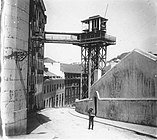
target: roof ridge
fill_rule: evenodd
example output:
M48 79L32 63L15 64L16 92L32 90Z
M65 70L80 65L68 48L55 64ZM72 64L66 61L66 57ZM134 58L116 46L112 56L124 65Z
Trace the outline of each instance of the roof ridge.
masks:
M138 49L134 49L132 52L134 51L139 53L155 61L157 60L157 56L154 55L150 53L142 51L143 50Z

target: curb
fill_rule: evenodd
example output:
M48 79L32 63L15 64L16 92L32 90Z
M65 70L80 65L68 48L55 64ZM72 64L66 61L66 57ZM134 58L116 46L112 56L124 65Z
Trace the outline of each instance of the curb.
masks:
M102 118L96 117L94 121L95 122L107 125L121 129L134 132L135 133L139 135L147 136L153 138L157 139L157 133L156 136L152 134L149 134L143 131L139 131L128 127L128 128L121 126L116 125L105 122L103 122L99 120L96 119L104 119ZM84 114L82 114L76 111L75 112L69 111L70 114L77 117L81 118L86 119L88 120L88 116Z

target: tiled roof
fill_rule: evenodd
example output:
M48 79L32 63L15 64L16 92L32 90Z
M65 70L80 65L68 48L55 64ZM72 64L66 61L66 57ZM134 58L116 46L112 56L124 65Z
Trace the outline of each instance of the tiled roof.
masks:
M65 73L82 73L81 68L81 64L67 64L61 63L61 65L60 70Z
M44 63L54 63L57 62L47 57L45 58L44 59Z
M44 70L44 76L50 76L48 77L58 76L56 75L55 74L48 71L46 73Z

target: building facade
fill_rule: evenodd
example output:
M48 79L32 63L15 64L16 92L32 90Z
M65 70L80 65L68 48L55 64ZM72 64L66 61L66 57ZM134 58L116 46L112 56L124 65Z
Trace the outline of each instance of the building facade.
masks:
M80 93L81 85L81 73L82 73L81 69L81 65L79 64L61 64L61 71L64 72L65 80L65 105L68 106L73 105L75 104L75 100L78 99L82 98L81 97L81 91Z
M30 0L30 7L29 26L29 46L28 51L29 49L28 56L28 80L27 87L28 91L27 104L28 111L30 111L34 108L35 103L38 109L42 108L43 103L42 102L43 83L44 65L44 42L41 40L45 38L44 37L45 28L46 20L47 19L45 13L46 9L43 0Z
M82 74L81 69L81 65L79 64L65 64L57 62L49 58L46 58L45 61L44 66L45 64L44 79L45 79L44 84L44 92L43 96L44 104L43 103L44 108L51 107L57 107L70 106L75 104L75 100L78 99L82 99L81 90L81 76ZM46 68L47 67L49 68Z
M57 107L62 107L66 104L64 104L65 96L65 90L64 79L60 78L53 78L49 79L46 79L44 82L44 88L43 97L44 105L43 103L44 108Z
M63 72L60 71L60 63L57 62L49 58L44 58L44 77L43 100L43 108L58 107L63 107L65 104L65 88Z

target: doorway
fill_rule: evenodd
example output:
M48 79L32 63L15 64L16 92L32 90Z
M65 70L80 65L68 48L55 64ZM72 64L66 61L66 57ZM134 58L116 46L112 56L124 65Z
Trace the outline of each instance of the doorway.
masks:
M97 114L97 97L94 97L94 105L95 113L95 117Z

